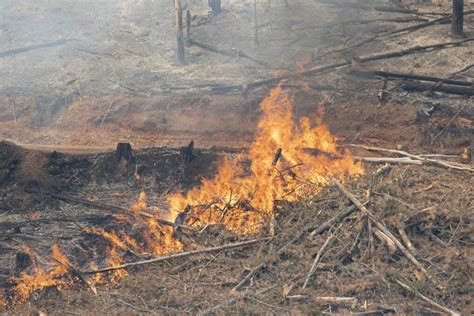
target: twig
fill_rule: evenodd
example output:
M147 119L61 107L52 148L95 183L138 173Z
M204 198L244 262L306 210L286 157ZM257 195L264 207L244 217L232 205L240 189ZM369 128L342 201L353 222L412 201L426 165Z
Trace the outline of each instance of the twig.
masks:
M101 121L100 128L102 129L105 119L114 103L115 100L112 100L112 101L107 108L105 113Z
M436 307L449 314L453 316L460 316L461 314L456 311L450 309L446 307L441 305L429 298L420 293L416 290L397 279L396 282L399 285L403 288L413 293L418 296L423 300Z
M180 258L187 257L199 254L209 253L222 250L227 250L235 248L239 248L258 243L259 242L271 239L267 237L266 238L256 239L219 246L201 249L185 252L169 255L141 261L128 263L116 266L113 266L95 270L91 270L83 272L83 274L93 274L102 273L115 270L124 269L136 266L146 265L147 264L159 262Z
M416 267L430 280L434 282L433 278L424 267L409 251L385 226L385 225L380 222L371 211L370 211L351 193L337 180L333 178L333 182L340 192L346 196L350 201L356 205L358 209L368 216L368 217L375 225L378 228L394 242L397 247L412 263Z
M317 268L322 255L325 249L331 244L338 229L335 230L335 231L330 234L318 252L314 260L310 270L306 277L304 282L302 288L306 288L311 278L315 272Z
M241 289L252 277L266 265L266 262L263 262L259 264L250 271L247 274L234 288L232 288L231 292L235 292Z
M340 303L351 303L357 300L357 298L355 297L333 297L327 296L329 297L312 297L312 301L313 300L317 302L328 303L333 303L335 304Z
M229 305L234 303L241 299L248 297L249 297L248 293L242 293L236 297L230 299L223 303L217 305L201 312L197 315L207 316L208 315L212 315L212 312L213 313L226 305ZM268 287L256 292L254 295L255 296L263 294L275 288L276 286L277 285L273 285L269 287Z
M116 300L120 303L129 307L140 312L143 312L152 314L156 315L157 313L153 311L148 309L144 309L137 307L132 304L127 302L120 299Z
M357 210L357 206L351 205L343 212L338 214L320 226L315 229L311 232L310 236L314 236L322 233L329 229L332 226L337 222L343 220L348 217Z
M431 141L431 144L435 144L434 143L447 129L460 114L464 108L466 108L468 104L469 103L467 103L460 107L460 108L446 125L439 133L435 135Z

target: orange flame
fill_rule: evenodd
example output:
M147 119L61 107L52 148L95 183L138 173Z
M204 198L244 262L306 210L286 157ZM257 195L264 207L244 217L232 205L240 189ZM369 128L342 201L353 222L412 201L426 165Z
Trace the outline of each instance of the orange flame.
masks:
M70 265L69 261L60 248L56 244L52 248L51 257L61 263L61 264L40 259L36 253L27 247L22 247L22 251L26 252L31 256L33 263L33 268L34 274L31 275L25 272L22 272L19 277L12 277L11 279L16 285L12 290L13 304L22 304L26 302L31 294L44 288L54 286L60 289L68 286L71 284L65 279L60 277L68 272L66 268L62 265ZM49 269L43 268L38 265L38 263L42 263L43 265L47 265Z
M185 195L179 193L172 195L168 199L171 209L178 213L182 212L191 206L191 213L188 217L188 224L197 225L205 223L224 223L229 230L243 233L254 232L260 228L265 219L272 216L276 201L281 200L292 201L298 198L316 194L335 177L342 179L348 176L360 176L363 172L361 164L353 162L350 152L340 154L337 150L335 139L322 122L322 111L312 120L306 117L300 119L299 124L295 124L290 97L279 86L260 104L263 113L258 124L258 133L250 148L248 158L241 155L234 159L226 159L222 162L214 179L203 181L201 187L191 190ZM278 160L275 154L280 147L283 155ZM320 154L315 155L314 151Z

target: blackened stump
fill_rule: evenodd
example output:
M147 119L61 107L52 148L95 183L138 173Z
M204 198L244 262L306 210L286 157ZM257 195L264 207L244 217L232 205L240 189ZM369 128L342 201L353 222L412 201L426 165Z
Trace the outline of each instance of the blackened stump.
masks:
M194 158L193 150L194 146L194 142L192 139L191 141L188 145L188 146L182 148L180 152L181 152L181 159L184 164L189 164Z
M128 143L118 143L116 149L116 157L118 162L121 162L119 161L123 160L129 163L133 162L133 151L131 145Z
M26 270L31 266L32 266L33 262L31 257L28 253L22 252L17 252L16 254L15 269L18 275Z

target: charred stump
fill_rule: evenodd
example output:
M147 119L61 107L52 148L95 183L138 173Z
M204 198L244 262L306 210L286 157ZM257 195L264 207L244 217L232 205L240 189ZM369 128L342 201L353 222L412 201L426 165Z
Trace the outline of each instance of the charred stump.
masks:
M194 146L194 142L192 139L191 141L188 145L188 146L181 148L180 152L181 156L181 160L183 164L188 164L193 160L194 156L193 152Z
M128 164L129 163L133 162L133 151L131 145L128 143L118 143L116 149L116 158L119 163L123 160L124 161Z
M18 252L16 253L15 264L15 271L19 276L22 272L26 272L33 264L33 261L29 253L23 252Z

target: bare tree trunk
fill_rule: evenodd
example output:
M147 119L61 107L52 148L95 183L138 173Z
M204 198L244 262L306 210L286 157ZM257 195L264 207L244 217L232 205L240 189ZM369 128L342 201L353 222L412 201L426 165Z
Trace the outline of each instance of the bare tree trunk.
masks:
M257 7L257 0L254 0L254 32L254 36L255 44L258 44L258 24Z
M462 36L463 34L463 13L464 15L463 9L464 1L462 0L453 0L453 10L452 21L451 30L452 34L458 36Z
M184 46L183 31L183 27L182 10L180 0L175 0L176 22L176 28L177 44L176 48L177 60L178 65L182 65L185 64L185 51Z
M187 10L186 13L186 38L185 43L186 47L189 47L190 45L190 33L191 21L191 17L190 10Z

